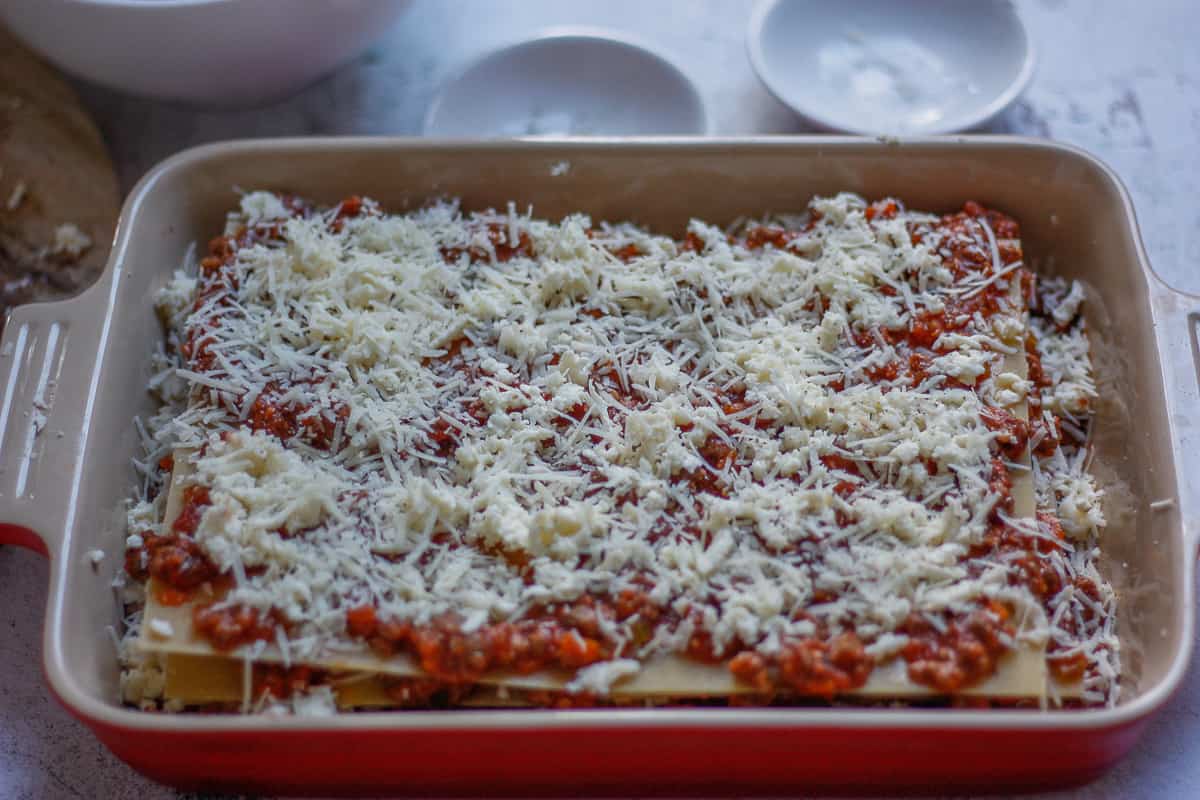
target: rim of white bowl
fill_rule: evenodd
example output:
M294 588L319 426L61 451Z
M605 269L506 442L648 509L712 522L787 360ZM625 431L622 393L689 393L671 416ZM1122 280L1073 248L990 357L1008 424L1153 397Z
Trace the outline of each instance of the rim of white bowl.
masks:
M148 9L166 6L188 6L217 5L233 3L240 0L64 0L77 5L110 6L127 8Z
M535 44L561 39L582 39L619 44L650 56L658 65L674 75L691 96L699 112L700 124L699 130L676 133L670 135L693 135L706 136L711 134L712 124L710 113L698 86L688 75L663 49L654 46L635 36L601 27L568 25L543 28L533 33L493 47L472 57L462 66L453 70L441 84L422 121L422 135L430 137L432 125L443 104L448 89L459 82L480 64L499 55L510 53ZM504 138L547 138L540 136L503 137Z
M774 98L804 119L829 131L868 136L889 135L893 133L862 126L848 125L825 115L818 109L796 105L792 100L786 99L785 94L774 80L763 53L762 41L765 22L775 8L787 0L760 0L752 10L747 31L746 45L752 66L760 81ZM950 126L933 125L904 134L911 136L940 135L968 131L991 119L1014 102L1027 88L1036 70L1036 50L1028 28L1010 0L1001 3L1015 21L1024 47L1022 62L1017 74L1007 87L990 102L974 113L960 118L962 121Z

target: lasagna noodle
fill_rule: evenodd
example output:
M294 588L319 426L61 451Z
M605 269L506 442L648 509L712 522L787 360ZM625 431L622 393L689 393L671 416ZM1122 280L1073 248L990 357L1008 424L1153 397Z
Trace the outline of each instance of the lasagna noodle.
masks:
M165 655L165 698L190 706L239 704L245 700L245 670L252 662L236 657L171 653ZM662 686L654 692L651 681L616 686L610 694L613 699L649 702L679 698L725 697L749 692L744 685L735 683L725 668L675 658L648 664L646 669ZM994 698L1025 698L1031 696L1027 687L1045 682L1043 656L1034 648L1020 648L1002 659L996 673L985 681L958 693L963 696ZM399 704L388 692L388 679L421 676L372 672L334 674L328 682L340 709L388 708ZM548 681L536 676L519 676L505 683L482 683L471 690L458 705L490 707L502 706L523 707L534 705L523 697L527 692L562 691L565 683ZM932 697L938 693L908 681L904 660L896 658L878 666L865 687L846 694L869 700ZM675 691L689 678L708 681L713 690L708 693ZM1077 697L1077 686L1057 686L1061 697Z
M244 664L249 647L224 657L193 631L192 620L196 605L220 599L212 594L201 594L178 606L160 603L160 587L152 579L148 588L140 648L165 655L168 663L166 697L189 704L241 701L244 690ZM736 680L725 664L706 664L674 654L646 660L638 673L610 688L613 698L712 697L754 693L755 689ZM418 678L427 676L406 653L383 658L362 646L357 649L303 661L304 665L333 672L368 676L335 690L340 706L369 707L392 705L377 677ZM1022 642L1000 659L994 675L959 694L981 697L1038 698L1046 696L1048 679L1044 646ZM864 685L846 694L869 698L919 698L939 694L934 690L909 680L905 661L898 656L877 665ZM494 672L481 677L479 684L519 691L563 691L574 675L567 670L545 670L529 674ZM1014 515L1031 520L1036 512L1030 458L1028 449L1012 474ZM179 512L192 452L176 452L163 529L168 529ZM1027 379L1027 364L1023 348L1002 357L1002 370ZM292 663L275 644L255 648L252 657L255 662L278 664ZM1012 280L1009 298L1027 320L1019 280ZM1028 405L1024 399L1006 409L1019 419L1028 420ZM1059 696L1074 696L1077 686L1056 686Z

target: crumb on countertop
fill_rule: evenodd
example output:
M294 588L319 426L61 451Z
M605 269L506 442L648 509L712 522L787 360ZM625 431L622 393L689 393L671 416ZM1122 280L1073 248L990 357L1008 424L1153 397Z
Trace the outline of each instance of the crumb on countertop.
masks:
M93 245L92 239L74 223L65 223L55 228L53 244L50 251L54 254L67 256L73 259L77 259Z
M26 197L27 191L27 184L23 181L18 181L9 196L6 202L6 209L9 211L14 211L18 209Z

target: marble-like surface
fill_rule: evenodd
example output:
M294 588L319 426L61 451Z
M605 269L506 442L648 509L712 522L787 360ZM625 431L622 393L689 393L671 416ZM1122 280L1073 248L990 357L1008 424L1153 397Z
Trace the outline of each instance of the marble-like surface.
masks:
M157 160L196 143L246 136L329 134L417 134L425 111L438 86L475 54L551 25L579 24L633 31L662 48L699 84L719 134L804 132L805 126L758 84L745 54L743 38L751 3L741 0L586 0L527 0L519 5L479 0L418 0L390 35L363 58L288 100L251 111L198 111L126 97L83 85L80 90L112 146L126 189ZM1112 165L1131 188L1152 263L1176 287L1200 293L1200 208L1193 189L1200 176L1200 53L1194 41L1200 30L1200 7L1189 0L1145 0L1136 4L1108 0L1043 0L1017 3L1039 50L1040 66L1029 92L991 130L1060 139L1089 149ZM178 795L141 777L115 759L47 694L38 668L47 568L38 555L8 547L0 549L0 766L0 798L172 798ZM1200 672L1194 671L1133 754L1107 776L1086 787L1045 797L1200 797Z

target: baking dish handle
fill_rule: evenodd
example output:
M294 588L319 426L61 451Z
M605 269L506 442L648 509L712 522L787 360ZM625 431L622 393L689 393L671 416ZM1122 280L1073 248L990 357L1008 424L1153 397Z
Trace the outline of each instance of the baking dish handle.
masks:
M1155 279L1152 291L1160 354L1167 382L1166 402L1172 431L1176 439L1181 497L1176 498L1189 552L1200 554L1200 297L1178 291Z
M99 362L107 332L108 306L95 298L112 290L112 270L81 296L64 301L37 303L18 307L12 312L0 338L0 542L25 546L52 557L59 554L79 487L81 458L91 419Z

